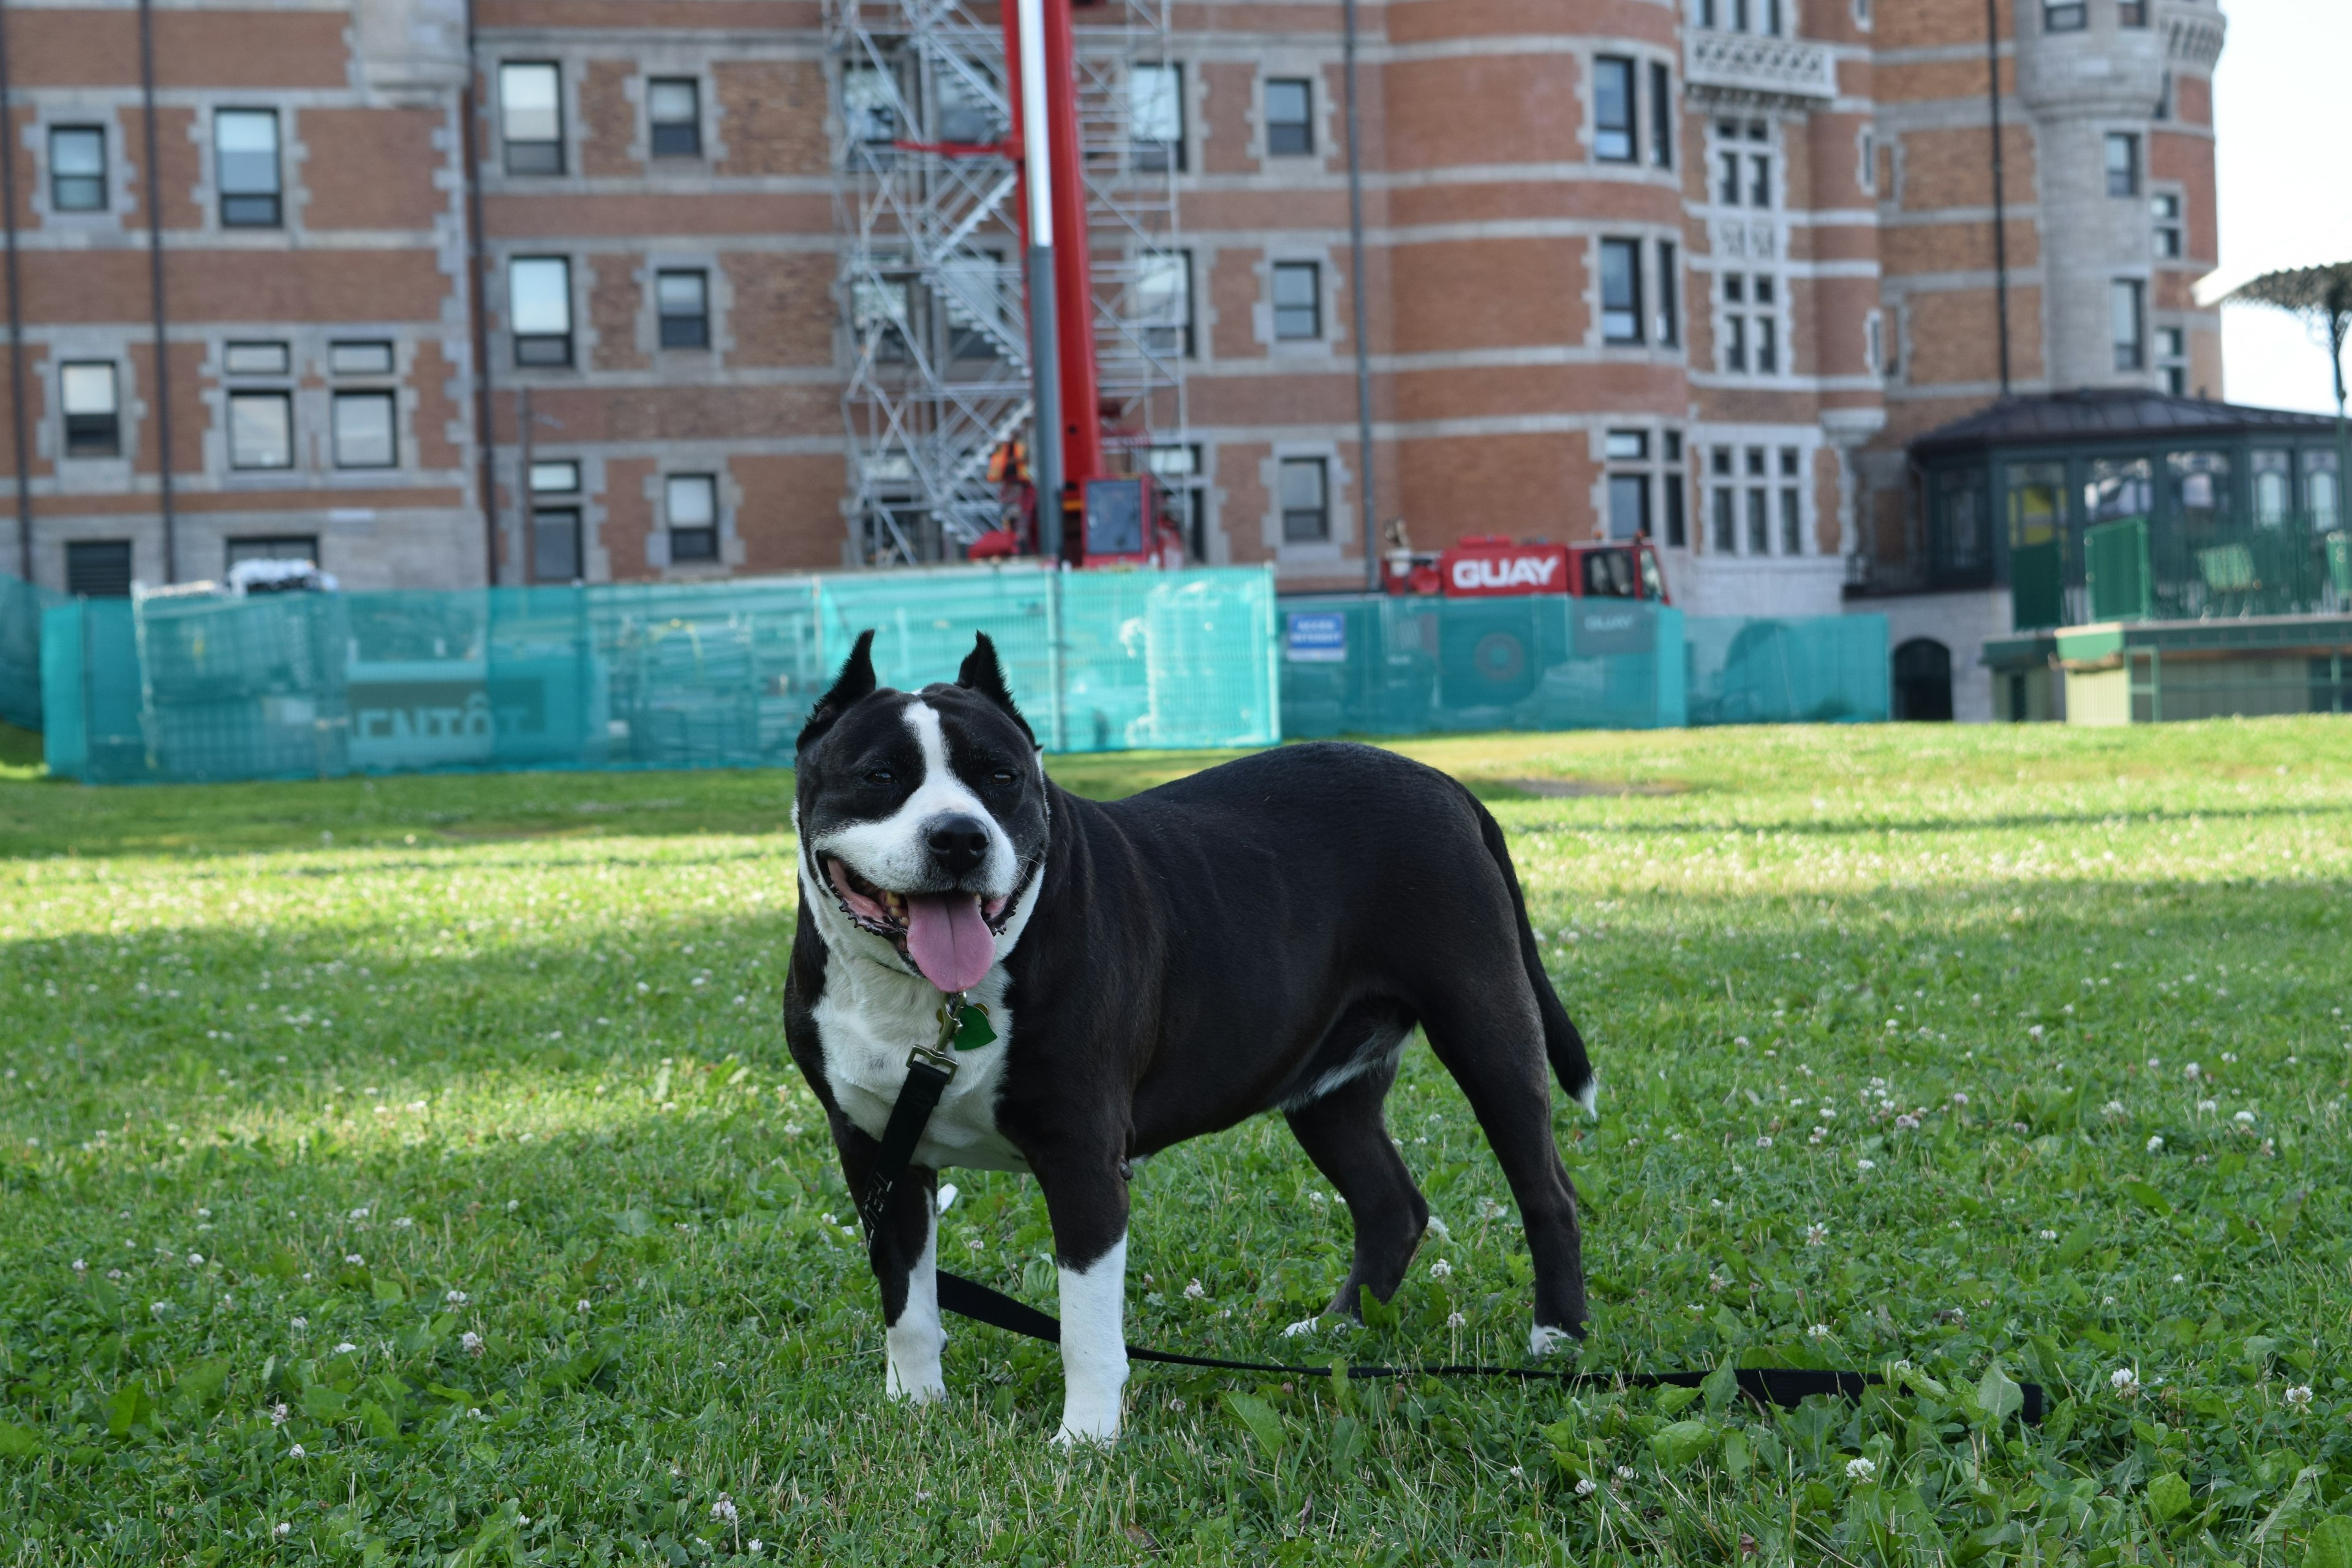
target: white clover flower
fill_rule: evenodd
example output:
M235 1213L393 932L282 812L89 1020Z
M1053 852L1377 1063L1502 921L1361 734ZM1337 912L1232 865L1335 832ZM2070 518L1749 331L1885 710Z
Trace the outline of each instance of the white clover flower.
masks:
M761 1539L755 1537L747 1543L747 1550L749 1553L755 1556L763 1553L765 1542Z
M1809 1144L1818 1145L1825 1142L1827 1134L1827 1128L1817 1126L1812 1130L1808 1141Z
M346 1254L343 1260L347 1265L355 1266L364 1266L364 1259L362 1254L354 1252Z
M289 1447L289 1458L295 1459L301 1459L307 1458L307 1451L301 1444L296 1443Z
M2257 1119L2253 1111L2247 1110L2242 1110L2234 1113L2232 1121L2242 1127L2251 1127Z
M2287 1406L2299 1412L2307 1412L2313 1400L2313 1389L2308 1385L2295 1385L2285 1389L2283 1398Z
M85 1274L89 1268L85 1259L78 1258L71 1262L70 1268L77 1274Z
M1589 1497L1598 1489L1595 1482L1589 1478L1581 1478L1577 1481L1573 1489L1577 1497Z
M467 1331L461 1335L460 1348L468 1355L479 1357L485 1353L486 1347L485 1342L479 1334L472 1331Z
M289 1320L289 1330L298 1334L307 1331L309 1324L306 1317L295 1316Z
M272 1405L268 1413L269 1418L273 1427L284 1425L290 1414L289 1406L282 1401Z
M1615 1474L1621 1481L1630 1482L1635 1479L1635 1471L1629 1466L1621 1466L1616 1468Z
M2161 1134L2151 1134L2146 1144L2146 1151L2152 1153L2161 1152L2165 1146L2165 1142Z
M738 1510L730 1495L722 1492L710 1507L710 1516L713 1520L729 1523L734 1522L738 1517Z
M2111 1117L2121 1118L2126 1114L2126 1108L2120 1100L2110 1100L2103 1108L2104 1113Z
M575 1311L582 1313L590 1312L593 1309L593 1305L590 1300L583 1299L576 1301Z
M1899 1131L1916 1130L1921 1124L1917 1116L1908 1113L1903 1113L1895 1117L1894 1125Z
M2201 1069L2200 1064L2193 1061L2185 1064L2183 1069L2183 1077L2191 1080L2197 1079L2200 1075Z
M201 1253L192 1252L187 1255L188 1267L198 1268L204 1266L205 1258Z
M2177 1272L2170 1277L2170 1283L2180 1284L2186 1282L2186 1278L2184 1274Z
M370 1210L367 1206L360 1206L350 1211L349 1218L353 1221L364 1220L369 1217ZM368 1091L372 1096L375 1091L372 1089Z
M2046 1242L2058 1240L2058 1233L2053 1229L2043 1228L2037 1233L2040 1239Z
M2211 1099L2204 1099L2196 1102L2196 1110L2201 1114L2212 1114L2218 1110L2218 1101Z
M1457 1310L1450 1313L1446 1321L1446 1327L1450 1330L1458 1330L1466 1326L1466 1320L1461 1312Z
M1808 1225L1805 1237L1806 1244L1810 1247L1818 1247L1825 1244L1829 1234L1825 1226L1818 1223Z
M1856 1167L1858 1171L1867 1173L1876 1168L1875 1162L1865 1158L1856 1161Z
M1817 1342L1824 1341L1832 1337L1832 1331L1831 1326L1825 1323L1816 1323L1810 1326L1807 1331L1808 1337Z
M357 1347L352 1342L344 1341L338 1343L334 1348L332 1353L339 1354L349 1353L356 1351Z
M274 1526L273 1534L277 1537L282 1539L290 1535L292 1527L289 1521L279 1521Z
M2141 1390L2141 1385L2135 1368L2118 1367L2110 1375L2110 1384L2113 1390L2118 1396L2126 1399L2136 1398Z
M2032 1039L2040 1040L2044 1037L2044 1026L2038 1024L2031 1026L2027 1032Z
M1181 1293L1186 1299L1196 1300L1206 1299L1207 1293L1198 1279L1191 1279Z
M1970 1103L1969 1095L1963 1091L1955 1091L1950 1098L1951 1101L1954 1105L1965 1108Z
M151 1315L158 1319L164 1317L171 1310L169 1303L159 1301L151 1303Z
M1858 1457L1848 1461L1845 1467L1845 1473L1848 1479L1859 1484L1868 1484L1875 1480L1877 1469L1875 1462L1865 1457Z
M405 1229L414 1227L415 1222L412 1216L404 1215L396 1218L393 1221L394 1228Z
M1433 1263L1429 1269L1429 1276L1433 1280L1442 1281L1451 1277L1454 1271L1449 1260L1442 1258Z
M1760 1149L1768 1149L1773 1146L1773 1139L1769 1135L1759 1135L1756 1140L1756 1146Z
M467 1293L459 1289L451 1289L445 1294L445 1300L447 1305L457 1307L467 1305L470 1300Z

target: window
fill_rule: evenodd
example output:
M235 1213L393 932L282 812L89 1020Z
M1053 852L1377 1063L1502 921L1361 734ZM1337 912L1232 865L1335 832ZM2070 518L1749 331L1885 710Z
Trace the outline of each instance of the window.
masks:
M330 373L336 375L386 375L393 373L394 363L393 343L383 341L341 341L331 343L328 356Z
M1129 117L1131 154L1135 168L1150 171L1182 170L1186 167L1181 66L1172 64L1134 65L1129 78Z
M2164 374L2168 392L2176 396L2186 395L2188 372L2185 330L2178 326L2157 328L2155 337L2158 363Z
M2158 98L2154 107L2151 118L2158 121L2165 121L2172 119L2174 92L2173 75L2168 69L2161 74Z
M1158 480L1163 495L1173 498L1172 509L1181 519L1189 558L1195 563L1208 562L1207 510L1207 489L1202 482L1202 451L1196 444L1171 444L1150 447L1145 453L1145 469Z
M505 172L510 175L551 175L563 173L560 68L552 62L516 62L501 64L499 74L499 107Z
M2141 370L2145 365L2145 283L2137 279L2114 279L2110 286L2110 315L2115 369L2119 372Z
M1865 349L1870 373L1874 375L1882 374L1885 362L1883 318L1877 310L1867 312L1865 319Z
M388 391L336 392L331 404L333 460L338 468L388 468L397 465L394 395Z
M1865 128L1859 132L1858 141L1859 164L1857 181L1860 189L1866 193L1876 193L1877 153L1874 131Z
M1274 319L1274 335L1276 341L1309 341L1322 338L1319 263L1276 263L1272 269Z
M865 149L870 158L887 162L894 142L901 134L899 113L893 81L881 68L872 66L845 66L843 75L843 107L850 138Z
M1685 499L1683 474L1676 470L1669 470L1662 475L1662 493L1664 504L1664 543L1671 548L1685 548L1688 542L1685 516ZM1670 446L1667 456L1670 459L1678 458L1679 452Z
M515 362L518 366L568 367L572 362L572 317L569 263L563 258L516 258L509 264L510 330L513 335Z
M2338 481L2337 456L2336 452L2307 449L2302 453L2305 508L2311 515L2314 529L2324 531L2336 529L2342 521Z
M870 344L873 357L878 363L903 363L911 356L908 334L910 313L909 285L902 279L877 280L861 279L852 282L853 326L861 345Z
M2148 25L2148 11L2147 0L2118 0L2118 22L2121 26L2145 29Z
M1266 153L1270 155L1307 155L1314 152L1311 81L1307 79L1271 79L1265 83Z
M1750 488L1747 493L1747 552L1755 556L1769 553L1769 493L1766 488L1759 486Z
M1612 430L1606 433L1604 439L1604 456L1610 459L1639 459L1648 456L1648 437L1643 431Z
M102 128L92 126L55 126L49 131L50 205L56 212L104 211L109 205L106 159L106 138Z
M1671 169L1674 165L1674 128L1675 108L1670 67L1664 63L1654 62L1650 66L1651 161L1657 168Z
M120 455L121 442L117 368L112 363L66 363L59 367L60 402L64 421L64 455L69 458L112 457Z
M230 467L236 469L283 469L294 465L290 395L283 391L232 391L228 395L228 437Z
M581 513L577 504L543 504L540 498L573 496L580 490L580 465L576 459L533 460L528 479L533 500L530 571L533 583L577 582L582 576Z
M1147 347L1155 353L1191 356L1194 352L1194 318L1192 293L1192 256L1188 250L1142 257L1138 275L1136 305L1144 327Z
M232 341L224 345L223 368L230 375L284 375L289 373L290 358L289 345L282 342L243 342Z
M231 569L247 561L305 561L315 567L319 562L318 541L316 535L274 535L235 538L225 541L225 569Z
M654 78L646 84L650 153L655 157L699 157L701 153L699 93L698 81L689 78Z
M1662 346L1672 347L1679 344L1679 305L1681 287L1677 245L1670 241L1660 241L1657 246L1657 303L1656 341Z
M2250 454L2254 521L2259 525L2276 527L2285 522L2292 509L2293 476L2290 456L2285 450L2258 449Z
M2134 132L2108 132L2105 138L2105 160L2106 192L2110 196L2137 196L2140 191L2139 137Z
M1648 537L1651 531L1649 477L1645 474L1612 474L1608 477L1609 537L1613 540L1631 540Z
M2084 0L2045 0L2043 7L2043 31L2052 34L2084 30L2087 26L2087 5Z
M1752 320L1755 333L1754 354L1756 373L1760 375L1778 374L1780 370L1777 344L1777 319L1770 314L1759 313Z
M1740 174L1740 155L1735 152L1725 152L1718 154L1719 175L1717 192L1718 204L1736 206L1739 205L1741 190Z
M1594 100L1595 132L1592 155L1599 161L1630 163L1637 158L1635 133L1635 62L1622 58L1599 57L1594 61Z
M669 531L669 559L673 564L689 562L715 562L719 559L716 485L714 475L673 475L666 481L666 507Z
M707 272L697 270L663 270L656 273L656 289L659 345L664 348L706 348L709 342Z
M2151 197L2151 216L2154 221L2154 252L2158 258L2178 259L2183 256L2182 210L2183 199L2179 194L2159 194Z
M1009 127L994 90L995 75L975 60L960 57L969 75L961 70L942 70L933 76L937 102L936 140L969 145L992 144L1004 140Z
M1718 0L1697 0L1697 9L1698 26L1707 28L1713 28L1718 26Z
M1600 241L1602 341L1607 343L1637 344L1643 341L1640 244L1637 240L1605 238Z
M225 226L276 227L282 222L278 116L274 110L221 110L215 116L215 174L220 203L220 223Z
M1317 542L1328 540L1330 532L1328 491L1328 465L1321 458L1282 458L1278 472L1278 499L1282 512L1283 536L1286 542Z
M1780 545L1781 553L1788 555L1803 554L1801 486L1797 482L1801 477L1801 455L1797 447L1783 447L1780 454L1780 470L1783 484L1779 493L1780 531Z
M1709 473L1717 481L1711 492L1710 544L1715 551L1727 554L1737 552L1736 521L1737 492L1727 481L1733 473L1733 451L1726 446L1712 448L1709 458Z
M1747 317L1736 314L1727 316L1724 355L1726 371L1745 374L1748 363L1748 353L1747 342Z
M132 547L129 541L89 541L68 542L66 546L66 584L68 594L79 597L128 597L132 581Z
M1748 205L1759 208L1769 208L1772 205L1772 159L1767 154L1750 154L1748 159L1749 172Z
M581 483L580 463L575 459L534 459L530 468L530 488L534 494L571 494L578 492Z
M1780 369L1777 337L1778 320L1773 309L1777 294L1776 280L1769 275L1725 274L1723 279L1723 298L1725 315L1724 369L1729 372L1775 374Z

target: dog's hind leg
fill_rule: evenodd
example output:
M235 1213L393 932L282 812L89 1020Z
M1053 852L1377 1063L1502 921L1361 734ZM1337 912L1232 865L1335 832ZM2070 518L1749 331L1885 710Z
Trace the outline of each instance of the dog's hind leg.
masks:
M890 1398L921 1405L943 1399L946 1393L941 1364L945 1337L936 1292L936 1172L911 1164L894 1187L890 1206L878 1227L867 1237L869 1258L880 1289L887 1354L886 1390ZM878 1145L845 1119L835 1118L835 1132L850 1192L863 1205Z
M1353 1264L1328 1311L1360 1317L1360 1291L1384 1301L1398 1289L1427 1224L1430 1209L1386 1130L1382 1105L1397 1068L1393 1054L1385 1062L1341 1083L1320 1097L1286 1110L1288 1124L1313 1163L1345 1200L1354 1229Z
M1465 1094L1516 1198L1528 1242L1537 1287L1530 1351L1542 1355L1569 1336L1581 1337L1587 1315L1576 1195L1552 1137L1549 1064L1537 1005L1515 961L1496 976L1462 975L1421 1012L1433 1049Z

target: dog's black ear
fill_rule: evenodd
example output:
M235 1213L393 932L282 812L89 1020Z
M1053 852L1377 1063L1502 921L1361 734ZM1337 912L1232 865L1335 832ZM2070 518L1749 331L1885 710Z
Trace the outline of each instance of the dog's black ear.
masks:
M974 649L961 661L956 684L994 703L1013 720L1035 746L1035 735L1014 702L1005 682L994 645L987 633L976 633Z
M859 635L833 687L817 702L797 740L796 752L805 749L831 729L847 709L877 689L877 683L869 650L876 632L869 627Z

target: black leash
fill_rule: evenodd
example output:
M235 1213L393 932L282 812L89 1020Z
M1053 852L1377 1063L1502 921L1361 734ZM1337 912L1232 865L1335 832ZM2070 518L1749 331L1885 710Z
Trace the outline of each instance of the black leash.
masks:
M979 1011L958 994L942 1003L940 1039L932 1047L918 1047L909 1058L908 1078L886 1126L861 1215L873 1235L958 1064L950 1047L966 1048L966 1016ZM1368 1379L1493 1377L1601 1388L1700 1387L1709 1373L1618 1373L1466 1364L1349 1367L1347 1376ZM994 1289L941 1268L935 1271L940 1307L971 1321L1046 1343L1060 1343L1061 1326L1058 1320ZM1886 1382L1881 1375L1856 1372L1795 1368L1737 1368L1735 1373L1739 1391L1757 1403L1793 1408L1813 1394L1859 1400L1867 1387ZM1129 1360L1213 1370L1329 1378L1334 1367L1248 1362L1170 1352L1130 1344L1125 1347ZM2041 1384L2024 1383L2021 1415L2027 1424L2040 1424L2046 1405Z

